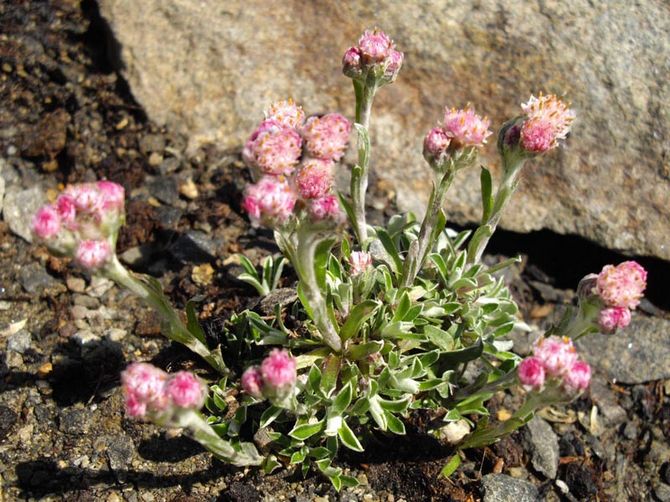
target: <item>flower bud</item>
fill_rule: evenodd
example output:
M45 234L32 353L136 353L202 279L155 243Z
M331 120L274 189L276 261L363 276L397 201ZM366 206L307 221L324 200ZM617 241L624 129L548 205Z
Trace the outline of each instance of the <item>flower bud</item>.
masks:
M48 205L39 209L33 218L32 225L33 233L42 240L47 240L57 236L61 228L61 219L57 209L50 205Z
M76 219L77 211L75 202L72 196L65 194L58 195L55 205L59 215L64 226L70 230L76 230Z
M305 114L302 107L297 105L292 99L290 99L273 103L265 112L266 119L272 119L289 128L297 128L301 127L305 119Z
M263 380L261 372L258 367L253 366L246 369L241 378L241 385L243 390L248 394L259 399L263 398L262 387L263 389Z
M126 405L126 411L131 417L140 418L144 416L147 412L154 413L163 411L169 406L169 400L165 392L165 386L168 376L165 372L147 363L131 363L121 375L121 379Z
M598 295L607 306L614 307L625 307L629 309L635 309L639 303L646 287L647 273L645 269L634 261L627 261L616 266L610 265L606 265L602 270L598 276L596 286L596 291Z
M165 391L167 396L175 406L182 408L200 409L203 406L206 395L205 389L202 383L196 376L189 372L185 371L181 371L170 376L166 384Z
M369 253L365 252L354 251L350 254L349 259L350 270L352 276L356 276L361 274L365 272L372 264L372 258Z
M347 50L343 57L343 73L354 80L366 81L370 74L373 78L375 87L391 83L395 80L402 66L404 57L403 53L396 50L393 41L382 31L378 29L370 31L365 31L359 40L358 45Z
M387 83L391 83L395 81L398 75L403 63L404 59L404 55L402 52L392 49L386 61L387 64L384 73L384 79Z
M298 170L295 177L296 186L301 197L308 199L313 199L322 197L326 195L330 192L333 185L333 175L332 170L333 166L333 162L329 160L315 159L307 159Z
M257 226L262 223L271 227L277 224L285 223L292 214L297 199L295 192L283 178L277 178L270 176L263 176L258 183L247 186L242 204L242 206L248 213L253 226Z
M362 75L363 71L361 65L361 53L358 47L350 47L345 53L343 57L343 73L347 76L354 79L358 78Z
M393 47L393 42L384 32L376 28L371 31L365 31L359 40L358 45L361 55L361 60L366 64L382 63L389 56Z
M78 245L74 257L78 264L87 269L93 270L98 268L107 262L112 255L112 250L108 241L104 240L82 240Z
M287 351L279 349L274 349L263 361L260 368L263 384L263 393L269 397L283 398L289 395L295 385L297 377L296 361Z
M588 389L591 377L591 369L588 363L580 360L573 363L563 375L563 383L567 391L578 392Z
M107 180L97 181L97 188L102 196L102 207L106 210L110 210L123 211L125 200L125 191L123 186Z
M434 167L441 163L445 157L451 140L444 130L441 127L437 127L430 130L424 139L423 152L424 157L429 164Z
M628 326L631 320L631 313L629 309L625 307L609 307L601 310L598 317L598 322L601 332L607 334L613 334L618 329L622 329Z
M348 143L352 125L345 117L337 113L330 113L320 117L314 116L308 118L302 131L302 133L305 143L305 148L308 154L313 157L326 160L338 161L344 154Z
M537 357L528 357L519 364L518 371L519 379L522 385L528 389L540 390L544 384L546 376L544 367L542 361Z
M265 119L250 137L245 145L243 152L243 158L250 167L258 168L262 173L275 176L290 175L298 163L302 153L302 139L296 130L286 126L275 119Z
M444 132L452 141L457 147L472 146L481 146L486 142L486 138L493 133L488 128L490 124L490 120L486 117L482 118L476 114L473 108L469 106L464 109L446 108L443 127Z
M311 200L308 209L310 215L314 221L320 221L329 220L339 225L345 223L346 217L339 204L339 202L336 196L331 194L320 198Z
M547 373L551 376L556 376L560 374L567 368L571 367L578 358L576 351L572 342L569 338L560 338L555 336L551 336L547 338L541 338L536 344L534 348L534 355L541 363Z
M577 287L577 295L580 300L587 300L596 295L597 274L589 274L581 279Z

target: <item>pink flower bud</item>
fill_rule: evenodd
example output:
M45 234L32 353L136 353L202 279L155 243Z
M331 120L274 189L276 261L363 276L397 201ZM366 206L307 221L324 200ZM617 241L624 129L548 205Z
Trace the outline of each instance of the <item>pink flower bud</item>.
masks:
M102 205L104 210L120 210L124 208L125 200L125 192L124 187L116 183L105 180L97 181L97 187L102 197Z
M321 159L337 161L343 156L347 146L352 125L345 117L337 113L330 113L320 117L314 116L308 118L302 131L303 137L305 141L305 147L310 156Z
M183 408L199 409L203 406L206 395L205 390L202 383L196 376L189 372L185 371L181 371L169 377L166 386L166 393L174 405Z
M528 102L521 105L523 110L527 117L521 129L521 146L528 151L535 153L543 153L558 146L559 141L566 138L576 114L564 103L554 95L543 96L541 93L538 97L531 96Z
M59 233L61 226L61 219L56 209L50 204L39 209L33 218L32 225L34 234L41 239L46 240L53 238Z
M429 131L424 140L424 144L423 153L424 157L431 165L442 157L445 153L450 144L451 140L442 128L436 127Z
M169 404L169 400L166 394L166 382L168 377L166 373L159 369L147 363L131 363L121 375L121 379L123 390L125 396L126 408L128 414L133 417L141 417L145 415L147 411L152 412L159 412L165 410Z
M332 172L333 162L329 160L315 159L307 159L298 170L295 179L298 190L301 196L306 199L312 199L321 197L329 193L333 184L333 174Z
M263 173L277 176L282 175L291 175L302 154L302 139L295 129L287 127L275 119L267 119L261 123L248 140L243 151L243 157L249 166L259 168Z
M76 214L77 212L74 198L72 196L65 194L60 194L56 201L56 208L63 224L69 229L72 230L76 229Z
M248 185L245 191L245 195L242 205L249 215L252 225L257 226L261 223L271 226L283 223L289 218L293 211L297 198L295 192L287 182L282 178L277 178L270 176L264 176L257 184Z
M357 78L361 76L363 71L361 65L361 53L359 47L350 47L345 53L343 57L343 73L347 76L351 78Z
M90 214L97 215L101 212L104 206L104 198L97 186L93 183L80 183L82 184L71 185L66 188L64 194L72 197L77 211Z
M386 61L387 65L385 70L384 77L387 82L394 82L398 75L403 63L404 59L404 55L402 52L392 49Z
M104 240L84 240L79 243L75 253L75 260L83 267L87 269L94 269L98 268L109 260L112 255L112 250L108 241Z
M527 388L537 390L541 389L545 381L545 370L541 360L536 357L528 357L521 362L518 368L518 374L520 382Z
M591 369L588 363L580 360L573 363L563 375L563 383L567 390L574 392L586 390L589 385L591 377Z
M625 307L632 310L636 308L640 301L646 287L647 273L645 269L635 261L627 261L616 266L610 265L606 265L602 270L598 276L596 287L596 292L607 306L616 307Z
M454 108L449 109L445 109L445 115L443 129L447 136L459 146L481 146L486 142L486 138L493 133L488 128L491 121L487 118L482 118L476 114L473 108L469 106L464 109L458 110Z
M143 418L146 414L147 410L147 406L145 402L141 401L137 396L131 393L127 393L125 396L125 405L126 413L132 418Z
M381 63L389 56L393 46L392 40L382 31L376 28L371 31L365 31L359 40L358 44L363 62L367 64Z
M598 322L601 331L606 334L612 334L618 329L622 329L628 326L631 320L631 311L626 307L608 307L610 308L605 308L600 311Z
M567 369L571 367L578 358L576 351L572 342L569 338L560 338L555 336L551 336L547 338L541 338L536 344L534 348L534 356L541 362L547 373L551 376L555 376L559 375Z
M314 221L330 220L339 225L345 223L346 217L340 206L336 195L327 195L317 199L311 199L309 207L309 213Z
M349 259L349 263L352 276L360 275L366 271L372 264L372 259L370 253L364 252L355 251L350 254Z
M289 128L299 128L303 123L305 119L305 114L302 107L297 105L292 99L290 99L273 103L265 112L266 119L272 119Z
M253 366L248 368L242 375L241 380L241 384L244 391L248 394L256 398L261 399L263 396L262 390L263 386L263 380L261 372L257 367Z
M272 395L280 396L285 396L291 391L295 384L297 378L296 361L287 351L279 349L274 349L263 361L261 365L260 370L264 387L264 391Z

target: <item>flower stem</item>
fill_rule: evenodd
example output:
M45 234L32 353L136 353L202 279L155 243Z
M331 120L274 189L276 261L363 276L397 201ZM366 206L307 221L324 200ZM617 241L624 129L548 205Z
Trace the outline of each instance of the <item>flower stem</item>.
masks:
M227 374L228 370L218 349L210 350L205 343L204 336L191 332L171 305L162 291L160 283L154 278L130 272L119 262L115 254L108 264L102 269L102 273L107 277L144 300L148 304L158 312L164 323L163 334L169 339L185 346L200 356L218 372L222 374Z
M446 193L453 181L456 170L452 168L447 170L437 185L434 184L418 237L411 245L404 263L402 286L406 288L411 286L422 267L429 252L433 247L437 238L435 227L440 214Z

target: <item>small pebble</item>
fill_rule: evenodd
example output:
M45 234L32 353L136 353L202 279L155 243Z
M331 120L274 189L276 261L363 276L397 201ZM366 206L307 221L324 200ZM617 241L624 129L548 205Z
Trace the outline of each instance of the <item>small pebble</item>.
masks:
M198 198L199 194L196 184L193 182L192 178L189 178L179 186L179 190L180 194L187 198L192 200Z
M83 293L86 288L86 283L84 279L77 277L71 276L66 277L66 284L68 289L73 292L78 293Z

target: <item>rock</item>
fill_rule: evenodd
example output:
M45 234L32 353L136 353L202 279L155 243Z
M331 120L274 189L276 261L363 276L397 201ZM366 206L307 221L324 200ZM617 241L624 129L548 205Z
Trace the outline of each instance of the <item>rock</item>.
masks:
M566 465L564 476L564 480L568 486L571 494L579 500L590 500L593 495L598 491L596 486L597 478L596 474L589 467L577 462L573 462Z
M5 194L5 186L6 186L4 177L0 176L0 214L2 214L4 198Z
M48 274L45 268L38 263L30 263L21 267L18 275L18 279L21 285L28 293L41 295L52 294L65 290L64 285Z
M537 415L527 425L527 432L526 436L528 445L527 449L531 455L531 460L533 468L540 472L550 479L554 479L557 473L559 461L559 449L558 438L549 424Z
M260 312L264 315L271 315L275 312L275 308L278 304L281 308L292 303L298 300L297 290L294 288L279 288L274 290L273 290L267 295L261 299L259 306Z
M658 482L653 488L654 494L657 499L661 502L670 502L670 486L666 484Z
M619 405L613 392L599 376L595 375L592 379L590 384L589 391L591 399L597 406L604 419L605 426L615 426L627 421L627 416L626 411Z
M161 154L165 148L165 139L163 135L157 134L149 134L141 138L139 145L140 150L143 154L147 155L153 152Z
M82 408L71 408L67 409L62 409L59 413L59 430L67 434L86 434L90 431L93 414L88 409Z
M7 339L7 349L21 354L25 354L31 347L32 343L32 338L30 332L24 329L23 329L13 334Z
M211 140L224 148L239 148L262 117L262 109L274 100L294 97L312 114L337 109L352 118L354 112L350 80L341 75L340 60L346 48L354 43L364 27L380 26L393 36L399 49L405 52L405 64L396 83L379 91L371 124L374 172L383 180L393 182L401 208L422 211L429 192L431 173L421 156L422 135L440 119L444 105L462 106L469 101L491 117L495 127L520 112L519 103L538 91L565 93L579 114L566 148L547 156L526 170L519 192L501 223L508 229L525 232L542 228L581 235L618 250L670 259L666 236L670 214L669 123L668 117L670 56L670 18L662 2L631 3L624 0L502 3L491 0L475 2L395 2L387 0L337 2L337 8L306 8L302 2L247 0L185 2L180 0L100 0L100 9L120 45L121 69L134 95L152 119L190 137L190 151ZM480 220L479 169L459 172L456 188L449 193L449 220L468 224ZM494 137L484 151L484 158L499 176ZM170 38L171 51L165 51L165 34Z
M11 231L31 243L33 239L32 234L32 218L39 208L46 203L45 195L40 186L34 186L25 190L21 190L16 187L9 188L5 194L3 212L3 219L8 224Z
M620 383L631 384L637 384L650 381L670 378L670 367L667 363L670 359L670 320L651 317L644 317L634 314L632 323L625 329L615 335L594 335L585 337L579 340L576 345L586 361L595 368L596 373L600 373L609 379Z
M52 159L65 147L67 138L67 127L71 118L69 114L63 109L58 109L42 117L40 121L23 139L23 145L22 150L24 155L31 157L43 156Z
M483 502L537 502L539 499L539 494L537 488L529 482L518 479L502 474L490 474L483 476L482 481L484 492Z
M161 202L170 205L174 205L179 199L178 185L176 179L171 177L158 176L147 184L148 192Z
M174 258L184 263L201 263L211 261L216 258L217 250L217 245L204 232L189 230L179 236L170 248L170 251Z
M107 443L109 445L106 452L109 461L110 469L113 471L127 471L135 449L133 441L128 436L122 435L111 438Z
M4 405L0 405L0 442L4 441L12 430L18 419L18 414L8 407Z
M83 293L86 287L86 283L84 279L68 275L66 279L66 285L69 290L76 293Z
M162 206L156 209L157 218L160 225L161 226L166 229L176 229L179 223L179 221L183 213L181 209L169 206Z

